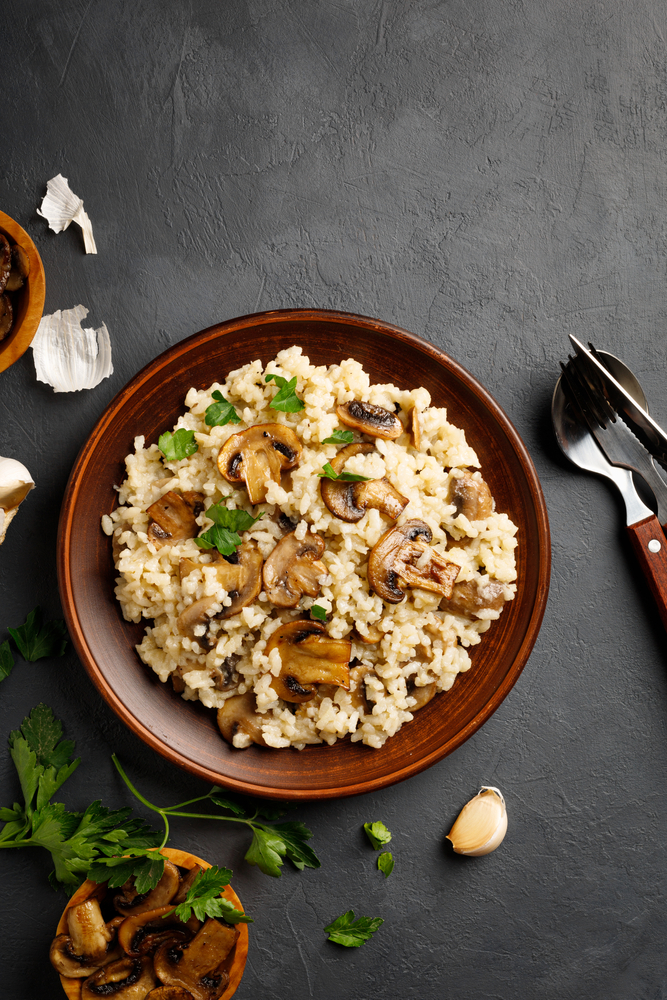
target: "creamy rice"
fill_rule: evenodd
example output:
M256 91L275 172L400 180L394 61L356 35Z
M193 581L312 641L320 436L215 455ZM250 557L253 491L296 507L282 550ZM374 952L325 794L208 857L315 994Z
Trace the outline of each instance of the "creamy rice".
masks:
M226 381L201 391L191 388L185 399L186 410L175 427L194 431L199 451L180 461L167 461L154 443L146 447L144 437L135 438L135 451L126 458L127 477L119 489L119 507L101 520L103 530L114 537L118 575L116 591L126 621L152 620L137 651L163 682L176 678L183 697L218 710L229 698L254 690L265 744L276 748L334 741L346 735L377 749L415 715L416 694L427 685L447 692L458 674L470 668L469 650L500 614L499 604L514 597L516 528L507 515L494 510L481 520L469 520L451 499L453 481L465 475L480 482L479 462L462 431L448 421L446 409L432 407L426 389L402 390L392 385L373 385L359 363L351 359L328 367L311 365L298 346L281 352L264 370L259 359L230 374ZM158 547L148 538L148 507L169 491L199 491L207 507L225 497L227 506L265 514L242 538L254 540L265 560L285 533L276 519L277 508L294 522L297 539L315 531L326 542L318 597L302 597L298 607L288 611L271 606L264 591L232 618L214 621L211 649L178 631L177 618L189 606L205 597L212 598L211 616L231 603L205 553L192 538ZM368 553L394 522L373 508L356 523L345 522L329 511L321 499L318 473L337 453L341 445L320 443L341 426L335 407L355 398L396 412L406 430L395 440L354 436L374 444L374 452L352 456L345 470L374 479L385 477L409 502L395 524L418 518L431 528L434 549L460 568L456 586L466 582L500 596L493 607L464 612L441 606L441 595L420 588L406 589L404 601L390 605L368 588ZM321 685L315 697L296 706L279 700L271 684L281 669L278 652L264 653L270 636L287 621L306 617L315 603L327 612L326 630L331 638L352 640L351 663L367 666L364 702L344 688ZM291 427L304 446L300 464L282 477L281 485L269 480L266 502L251 506L244 484L229 483L218 471L216 458L229 436L262 422ZM294 414L268 408L276 393L276 384L264 382L270 372L297 379L296 391L306 408ZM217 389L235 406L242 423L209 428L203 419ZM235 683L229 690L221 690L220 676L232 664ZM419 451L410 432L412 410L419 411ZM179 567L183 559L192 559L198 566L180 581ZM239 731L232 742L239 748L249 745L250 737ZM356 640L370 631L382 634L375 644ZM212 526L204 511L196 518L201 530Z

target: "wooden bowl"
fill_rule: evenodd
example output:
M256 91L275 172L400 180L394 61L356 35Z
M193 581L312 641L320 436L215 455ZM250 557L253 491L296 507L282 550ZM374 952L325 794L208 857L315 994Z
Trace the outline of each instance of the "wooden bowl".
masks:
M11 244L19 244L27 254L30 262L30 273L23 287L17 293L12 293L14 309L14 321L9 335L0 342L0 372L5 370L23 355L32 342L42 317L45 298L45 277L43 265L35 245L27 233L11 217L0 211L0 233L6 237Z
M351 795L385 787L421 771L456 749L490 717L515 683L535 642L546 605L550 568L550 537L545 503L533 463L509 419L485 389L455 361L421 338L379 321L344 313L309 310L282 310L242 317L212 327L172 347L144 368L110 403L78 456L67 487L59 524L58 565L61 598L70 634L83 664L104 698L133 732L163 756L203 779L248 794L284 799L314 799ZM465 430L468 441L476 451L500 511L506 511L519 528L518 594L471 652L472 668L458 677L450 691L435 698L379 750L346 740L299 750L271 750L254 745L240 752L224 742L216 728L215 713L196 702L185 702L138 660L134 647L143 638L144 626L125 623L114 595L114 572L110 541L100 529L100 517L116 505L114 486L124 479L124 460L139 433L152 443L176 422L189 387L203 388L257 357L265 365L280 350L297 343L316 365L337 363L352 356L362 363L374 383L392 382L402 388L427 387L434 405L447 407L452 422Z
M248 950L248 925L241 922L239 936L234 946L232 963L229 970L230 982L220 1000L229 1000L236 991L244 973ZM68 933L67 914L69 909L94 895L99 895L100 885L88 880L83 883L72 897L60 918L55 934ZM176 865L183 868L191 869L198 864L204 869L212 867L209 863L192 854L175 849L165 848L161 851ZM63 989L69 1000L80 1000L83 980L60 975L60 979ZM222 894L227 899L238 909L243 909L241 902L231 886L226 886Z

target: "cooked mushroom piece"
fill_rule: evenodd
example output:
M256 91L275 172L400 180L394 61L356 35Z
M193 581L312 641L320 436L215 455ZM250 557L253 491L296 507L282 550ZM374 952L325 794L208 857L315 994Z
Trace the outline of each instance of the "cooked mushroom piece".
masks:
M81 992L81 1000L99 1000L99 998L112 997L116 1000L145 1000L146 995L156 984L156 977L150 955L139 958L125 957L99 970L83 982Z
M147 533L149 540L159 547L160 546L196 536L199 529L195 519L204 509L204 497L199 493L190 490L182 494L172 489L146 509L151 520Z
M411 412L411 430L413 447L418 451L421 450L421 423L420 416L421 412L417 406L414 406Z
M265 500L267 491L267 479L279 484L281 472L296 467L299 463L303 449L296 434L288 427L274 422L253 426L230 437L220 451L217 462L219 471L224 478L233 483L245 482L250 502L254 505Z
M481 584L477 581L464 581L454 586L450 599L443 598L440 605L440 610L453 612L466 617L475 617L479 613L485 611L500 611L505 602L504 589L503 585L494 581L490 581L485 584Z
M321 494L323 501L329 510L342 520L353 523L359 521L370 507L378 509L393 519L397 518L409 501L394 488L385 477L375 480L351 482L331 480L323 477L321 481ZM348 459L357 454L366 454L375 450L371 443L353 443L341 449L330 463L335 473L340 473Z
M186 989L192 994L193 1000L217 1000L224 992L229 981L229 974L223 966L236 942L239 933L238 928L224 924L217 920L209 918L188 945L183 948L164 945L159 948L154 959L154 967L156 975L165 986L178 986Z
M189 990L176 986L159 986L146 995L145 1000L193 1000L193 997Z
M215 552L212 562L216 569L216 574L220 587L227 591L232 603L211 617L208 612L212 605L216 603L215 597L207 596L196 601L182 612L176 621L180 634L188 636L202 646L208 648L212 643L208 630L211 619L225 620L239 613L241 609L252 603L261 591L262 579L262 557L256 542L251 540L243 543L235 553L227 557ZM181 580L194 568L199 565L188 559L183 559L181 563ZM202 625L208 627L204 633L198 634Z
M368 567L368 578L371 589L388 603L399 603L406 597L402 587L419 588L447 597L451 595L460 567L448 561L437 551L430 546L432 532L426 523L418 519L412 519L399 526L392 527L380 539L370 552Z
M331 684L348 689L349 685L349 662L351 654L351 644L349 640L331 638L322 624L310 621L296 620L285 624L275 631L269 639L265 651L267 656L275 649L279 650L282 667L279 676L271 681L271 686L282 700L298 703L307 701L314 697L317 684Z
M420 709L430 702L437 692L437 684L435 681L423 686L417 686L415 682L415 675L411 675L407 680L406 685L408 696L415 700L415 704L409 708L409 711L414 712Z
M250 741L262 746L266 746L262 733L262 724L265 719L256 712L256 700L253 692L249 691L242 695L233 696L225 701L224 705L217 712L217 723L221 733L225 740L233 745L233 739L238 734L243 734Z
M349 673L350 679L350 698L354 709L366 715L371 715L375 702L369 699L366 684L366 680L372 677L377 679L377 674L373 668L367 664L360 664L351 668Z
M0 293L4 292L11 271L12 261L12 256L10 244L4 235L0 234Z
M353 639L364 644L376 644L382 640L384 634L376 625L366 625L366 634L362 633L357 626L354 628L352 634Z
M353 400L349 402L338 406L336 412L342 423L368 435L385 439L397 439L403 431L403 425L396 415L380 406L358 400Z
M6 293L0 296L0 342L9 334L11 329L13 320L13 311L10 299Z
M177 867L167 859L164 866L164 872L154 889L147 893L137 894L133 879L128 880L122 887L121 893L114 898L114 905L118 912L126 916L130 916L165 906L171 902L179 887L180 877Z
M304 594L315 598L320 590L319 578L327 573L327 567L319 560L325 549L324 539L309 530L303 539L297 539L294 532L286 535L279 541L264 563L263 578L264 589L270 602L278 607L287 608L296 607Z
M115 936L115 930L107 925L102 916L98 899L91 898L70 908L67 912L67 922L69 934L60 934L53 940L50 951L50 961L61 975L73 978L85 978L102 967L118 958L120 954L119 948L112 946Z
M118 943L127 955L133 957L154 952L158 946L167 941L173 944L182 943L188 940L198 927L198 922L195 917L193 926L187 926L175 918L170 919L168 915L174 912L174 905L166 905L125 918L118 928Z
M464 473L459 477L451 480L447 498L448 503L454 504L456 516L462 514L471 521L479 520L487 517L493 512L494 504L490 489L484 480L474 478L470 473Z
M6 285L6 291L11 292L19 290L23 285L29 274L30 268L30 261L25 251L18 245L14 245L11 249L11 268Z

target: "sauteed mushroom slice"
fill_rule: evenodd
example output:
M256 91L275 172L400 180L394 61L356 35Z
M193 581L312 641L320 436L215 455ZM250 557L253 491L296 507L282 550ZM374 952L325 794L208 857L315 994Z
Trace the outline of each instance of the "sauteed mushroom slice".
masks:
M163 874L154 889L147 893L137 894L133 879L128 880L122 887L121 893L114 898L114 905L117 911L125 916L130 916L165 906L171 902L179 887L180 876L177 868L168 858L165 862Z
M14 245L11 249L11 269L7 281L5 291L12 292L19 290L23 285L29 274L30 268L30 261L25 251L18 245Z
M430 702L437 692L437 684L435 681L423 686L417 686L415 683L415 675L411 675L406 681L407 695L415 700L415 705L410 707L409 711L414 712L420 709Z
M448 561L429 544L432 539L432 532L426 523L418 519L412 519L399 526L392 527L382 536L369 555L368 578L371 589L388 603L399 603L406 597L402 587L417 587L447 597L451 595L460 567Z
M376 625L367 625L366 627L367 633L364 635L356 626L353 630L352 635L354 640L366 644L376 644L382 640L384 634Z
M175 918L169 919L168 915L174 912L174 905L166 905L125 918L120 925L118 931L118 943L126 954L133 957L154 952L158 946L169 940L170 944L182 943L189 939L199 926L195 917L187 926Z
M156 977L150 955L139 958L125 957L101 969L82 983L81 1000L98 1000L102 998L112 997L116 1000L145 1000L146 995L156 984Z
M4 292L11 271L12 261L12 256L10 244L4 235L0 234L0 293Z
M53 940L50 951L50 961L61 975L73 978L86 978L103 966L117 959L120 955L119 949L111 944L115 936L114 929L106 924L101 913L98 898L92 898L70 908L67 912L67 922L69 934L60 934Z
M385 477L375 480L351 482L331 480L323 477L321 481L321 494L323 501L329 510L342 520L353 523L361 519L368 508L378 509L393 519L397 518L409 501L398 492ZM357 454L366 454L375 450L371 443L353 443L341 449L330 463L335 473L340 473L348 459Z
M245 735L253 742L261 746L266 746L262 732L263 717L256 712L256 700L253 692L249 691L242 695L233 696L225 701L224 705L217 712L217 724L224 739L232 745L234 736L240 733Z
M456 516L462 514L471 521L481 520L489 516L493 511L494 505L492 496L489 487L483 479L476 479L469 473L464 473L459 477L451 480L447 498L448 502L454 504Z
M224 620L234 616L254 601L261 591L263 559L256 542L252 539L243 543L237 551L229 557L215 553L213 564L216 568L216 574L220 587L227 591L232 603L213 616L216 620ZM183 610L177 620L177 626L181 634L189 637L204 647L211 646L211 640L207 631L199 636L194 630L199 626L209 626L211 619L208 610L216 602L213 596L205 596ZM181 575L181 580L198 565L189 559L183 559L179 568Z
M279 541L264 563L263 572L264 589L270 602L278 607L287 608L296 607L304 594L313 597L317 596L320 590L319 578L327 573L327 567L319 560L325 549L325 541L318 535L309 530L303 539L297 539L294 532L289 533Z
M317 684L332 684L347 689L349 685L349 662L351 654L351 644L349 640L331 638L321 623L302 620L296 620L285 624L272 634L266 646L267 656L275 649L279 650L282 667L279 676L271 681L271 686L282 700L297 703L308 701L315 696Z
M10 299L6 293L0 296L0 342L7 336L11 329L13 320L13 311Z
M377 678L377 674L373 668L367 664L360 664L350 669L350 698L354 709L366 715L371 715L374 707L374 702L369 699L366 686L366 680L372 677Z
M393 413L380 406L358 400L353 400L349 402L338 406L336 412L342 423L368 435L385 439L397 439L403 431L403 425Z
M253 426L230 437L219 453L217 462L219 471L224 478L233 483L245 482L251 504L256 504L265 500L267 491L266 481L269 479L279 484L281 472L296 467L301 459L302 447L297 435L288 427L275 423L268 423Z
M222 966L235 944L239 933L238 928L229 926L217 920L209 918L188 945L183 948L164 945L159 948L154 959L154 966L157 976L165 986L178 986L184 988L190 992L194 1000L216 1000L224 993L229 981L229 974Z
M478 613L489 610L500 611L505 602L504 589L503 585L494 581L490 581L484 584L472 580L458 583L454 586L451 598L441 600L440 610L453 612L468 617L475 617Z
M196 536L199 529L195 519L204 509L204 496L194 491L187 491L183 494L171 489L158 500L148 507L146 512L151 519L147 533L149 540L159 547L160 546Z

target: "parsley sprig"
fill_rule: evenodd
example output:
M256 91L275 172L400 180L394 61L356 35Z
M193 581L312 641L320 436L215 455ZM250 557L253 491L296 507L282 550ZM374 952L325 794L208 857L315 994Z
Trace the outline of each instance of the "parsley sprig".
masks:
M195 439L195 432L184 428L180 428L173 433L168 431L163 433L158 440L158 447L168 461L178 461L190 456L198 451L198 445Z
M344 471L336 473L330 463L325 463L322 472L316 473L320 477L332 480L347 481L353 482L360 481L370 481L368 477Z
M208 518L214 522L213 526L206 531L200 536L194 539L195 543L202 549L208 549L217 548L220 553L225 556L232 555L241 544L242 540L238 532L247 530L262 517L263 513L254 517L242 509L230 509L225 506L222 500L207 509L205 513Z
M229 883L233 873L230 869L213 866L208 869L199 872L188 891L185 900L175 908L174 914L185 924L194 911L195 918L203 922L206 917L221 918L230 924L254 922L252 918L248 917L244 912L235 908L232 902L219 895ZM164 914L165 918L171 914Z
M222 394L217 390L212 391L212 398L216 401L208 406L205 412L205 423L209 426L223 426L229 423L236 424L240 423L241 419L238 415L236 410L232 404L222 396Z
M376 821L376 822L364 824L364 829L374 849L377 850L382 846L390 842L392 838L391 833L382 821Z
M329 940L347 947L360 947L365 941L369 940L384 922L382 918L359 917L355 920L354 911L349 910L324 928Z
M390 875L393 870L395 863L391 852L383 852L378 856L377 863L378 870L379 870L384 874L386 879Z
M54 620L43 622L40 608L36 607L28 614L25 623L15 628L7 629L18 651L25 660L32 662L48 657L59 657L64 654L67 644L67 630L63 620ZM9 639L0 644L0 680L5 679L13 669L14 660Z
M311 617L318 620L322 622L326 622L327 618L327 612L325 608L316 604L310 607L310 611Z
M304 404L296 394L297 375L288 380L277 374L270 374L265 376L265 382L267 383L274 379L279 391L268 406L275 410L285 412L298 412L304 409Z
M354 439L354 435L352 431L342 430L339 428L335 428L330 436L322 440L322 444L341 444L339 443L347 444L352 443Z

